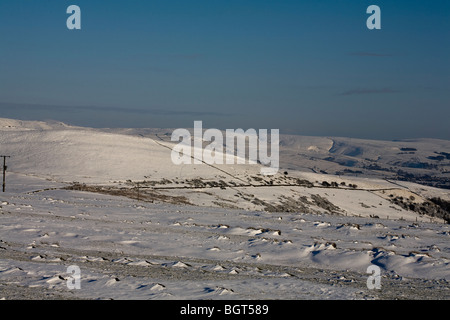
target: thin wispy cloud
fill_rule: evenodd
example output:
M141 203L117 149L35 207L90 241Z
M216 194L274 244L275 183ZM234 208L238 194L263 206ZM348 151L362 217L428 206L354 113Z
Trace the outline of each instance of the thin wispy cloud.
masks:
M181 53L175 53L173 54L151 54L150 57L168 59L187 60L194 60L201 59L205 57L205 55L200 53L196 53L188 54L190 53L185 54Z
M44 111L55 111L76 112L85 111L104 112L109 113L113 112L120 113L137 114L148 115L179 116L230 116L233 114L227 113L223 113L215 111L200 111L180 110L158 109L145 108L145 109L136 108L114 107L85 106L75 106L55 105L33 104L0 102L0 109L9 108L20 108L24 110L31 110L35 111L39 110Z
M359 88L357 89L353 89L345 91L339 94L339 95L346 96L356 95L373 94L387 94L398 93L402 91L396 89L390 88L379 88L375 89L369 88Z
M348 54L352 56L363 56L380 57L389 57L393 55L391 54L380 53L372 52L352 52Z

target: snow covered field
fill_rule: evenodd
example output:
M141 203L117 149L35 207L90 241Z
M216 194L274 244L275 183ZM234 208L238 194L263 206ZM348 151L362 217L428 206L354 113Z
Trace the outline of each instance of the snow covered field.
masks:
M178 167L171 163L169 142L148 137L68 126L56 123L23 122L0 118L0 153L13 156L8 160L7 193L0 193L0 299L337 299L450 299L450 227L443 221L396 206L390 199L394 194L421 203L431 194L448 199L449 191L408 183L400 184L378 179L351 178L292 171L270 178L258 176L259 165L208 166L204 164ZM368 290L366 270L371 264L381 267L381 289ZM69 289L66 284L72 280L66 269L70 266L79 266L81 273L81 289ZM323 180L339 183L339 188L322 187Z

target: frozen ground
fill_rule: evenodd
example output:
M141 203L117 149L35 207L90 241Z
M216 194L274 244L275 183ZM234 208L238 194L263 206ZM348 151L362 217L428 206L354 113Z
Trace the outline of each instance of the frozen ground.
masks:
M2 195L0 255L0 298L39 299L43 298L144 299L391 299L400 298L427 299L431 298L446 299L450 298L449 247L450 230L448 224L387 220L344 216L291 213L274 213L142 202L128 198L69 190L59 190L60 184L43 181L39 192L30 192L30 186L37 187L40 179L24 176L11 176L11 191ZM367 266L375 264L382 268L381 290L367 289ZM69 275L66 268L75 264L81 268L81 290L69 290L66 285Z
M242 165L217 167L204 165L175 167L170 163L170 151L165 142L148 138L70 127L61 124L31 123L3 120L0 149L13 157L8 162L7 192L0 195L0 299L346 299L450 299L450 227L442 221L404 209L390 202L391 194L420 202L430 195L449 196L447 191L413 184L373 179L342 177L290 171L288 177L281 174L270 179L258 177L258 165ZM373 264L381 268L381 289L368 290L366 269ZM81 271L81 289L69 289L67 267L77 265ZM340 188L324 188L321 183L325 179L338 183ZM140 182L139 201L136 196L136 182ZM307 186L294 182L303 180L311 182ZM85 186L73 188L74 180ZM358 184L358 188L348 187L349 183ZM214 185L220 179L224 184Z

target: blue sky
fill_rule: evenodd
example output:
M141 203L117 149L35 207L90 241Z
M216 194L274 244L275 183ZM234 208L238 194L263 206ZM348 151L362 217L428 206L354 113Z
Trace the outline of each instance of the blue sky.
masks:
M193 120L202 120L204 127L225 128L279 129L283 133L380 139L395 139L425 137L450 139L449 121L450 117L450 1L431 1L352 1L228 0L152 1L142 0L120 1L78 0L1 0L0 5L0 116L31 120L55 119L78 125L98 127L193 127ZM67 6L77 4L82 10L82 30L67 30ZM368 30L366 9L373 3L381 8L381 30Z

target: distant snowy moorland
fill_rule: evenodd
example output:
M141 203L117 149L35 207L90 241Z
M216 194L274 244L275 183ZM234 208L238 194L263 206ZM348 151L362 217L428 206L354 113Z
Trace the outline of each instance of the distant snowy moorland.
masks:
M61 123L0 119L0 155L7 155L6 192L0 194L0 299L365 299L450 299L450 235L448 206L450 199L448 164L450 141L438 140L392 141L369 141L353 139L294 136L280 136L280 171L274 176L260 175L260 164L211 165L207 164L176 165L171 162L171 129L99 129L76 127ZM381 289L369 289L367 267L377 265L381 271ZM80 271L80 289L66 286L73 280L68 266L78 266Z

